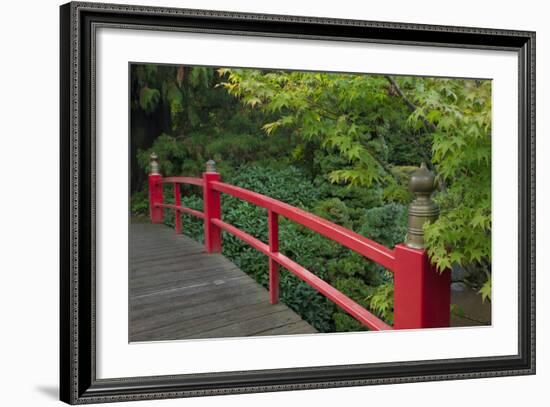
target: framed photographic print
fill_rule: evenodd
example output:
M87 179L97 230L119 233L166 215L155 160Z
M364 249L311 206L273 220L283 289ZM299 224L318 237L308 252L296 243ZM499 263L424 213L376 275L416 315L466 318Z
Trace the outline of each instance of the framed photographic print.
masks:
M61 6L61 400L73 404L530 374L535 370L535 33L504 30L73 2Z

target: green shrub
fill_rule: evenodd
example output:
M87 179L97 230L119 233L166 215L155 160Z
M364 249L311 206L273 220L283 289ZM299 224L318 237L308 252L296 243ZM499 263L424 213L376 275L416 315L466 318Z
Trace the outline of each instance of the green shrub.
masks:
M362 226L357 232L388 247L392 247L396 244L404 241L407 229L407 207L403 205L395 203L391 203L381 206L365 210L360 222Z
M148 195L147 191L138 191L131 195L130 203L130 207L131 215L135 217L146 216L149 212L149 208Z
M350 215L350 211L346 204L338 198L330 198L318 202L313 209L313 213L321 217L329 220L341 226L348 228L352 228L352 223Z

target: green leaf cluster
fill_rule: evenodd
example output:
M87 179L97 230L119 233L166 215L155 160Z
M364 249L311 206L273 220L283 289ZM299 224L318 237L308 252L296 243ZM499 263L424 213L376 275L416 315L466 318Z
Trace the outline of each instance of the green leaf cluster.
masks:
M483 298L490 298L491 230L491 81L424 78L420 80L410 79L402 81L403 87L419 107L410 117L411 122L417 124L422 116L431 121L435 127L432 144L432 161L437 171L439 183L444 186L435 198L441 208L441 214L438 220L426 226L425 230L430 256L439 269L449 268L456 264L462 266L470 274L479 276Z
M430 257L439 269L461 266L470 274L490 280L491 244L491 81L419 77L403 77L395 78L373 75L364 75L235 69L225 69L222 74L226 80L222 85L246 105L274 115L275 120L266 123L263 128L269 136L283 130L289 131L297 141L297 156L303 157L302 153L310 143L327 157L336 154L342 159L339 166L324 175L334 184L382 188L384 200L405 203L411 199L404 186L399 167L407 168L423 160L435 169L440 189L435 197L441 208L441 216L437 221L425 228ZM398 158L394 160L393 153L402 152ZM409 142L406 149L402 141Z
M391 145L385 140L390 137L397 138L405 131L406 107L388 92L388 81L382 76L300 72L296 71L266 71L243 69L224 69L219 71L227 81L221 84L247 106L274 115L275 120L264 124L263 128L267 135L275 135L282 131L296 140L296 156L303 158L302 151L312 144L315 148L328 154L335 152L346 161L340 167L327 174L332 182L366 186L377 184L386 185L394 190L400 188L391 174L390 156L397 145ZM394 195L403 197L403 192Z

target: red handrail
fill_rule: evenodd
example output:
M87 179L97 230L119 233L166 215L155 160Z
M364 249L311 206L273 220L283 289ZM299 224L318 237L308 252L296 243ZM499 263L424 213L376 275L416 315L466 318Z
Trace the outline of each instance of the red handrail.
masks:
M391 250L356 233L339 226L331 222L283 202L243 188L213 180L207 183L213 191L222 192L247 201L268 210L270 220L269 225L270 244L267 244L230 224L223 222L219 216L210 217L209 221L211 225L234 235L262 253L268 256L270 260L270 303L278 303L278 265L282 266L339 306L361 323L374 330L388 330L393 328L351 299L311 272L278 251L278 224L277 215L283 216L307 227L312 230L388 267L393 267L394 258ZM187 213L206 220L209 212L209 197L204 200L204 213L181 205L179 184L192 184L204 187L204 180L188 177L167 177L158 179L157 183L174 183L175 204L155 203L156 207L176 210L176 217L179 218L179 212ZM205 236L205 240L222 240L213 236L215 232ZM181 223L176 219L176 232L181 233Z
M203 179L194 177L162 177L158 174L152 174L150 177L150 190L153 189L155 191L156 201L151 205L152 209L157 208L161 210L166 209L171 209L175 210L175 229L177 234L181 233L182 226L180 214L185 213L197 217L201 219L205 219L205 214L200 211L181 205L181 199L180 184L189 184L203 187L204 183ZM172 183L174 190L174 200L175 204L166 204L162 203L162 194L159 195L158 190L162 191L161 187L163 183ZM153 222L161 222L162 220L152 215ZM160 212L160 218L163 217L162 212Z
M204 213L193 209L188 207L175 205L171 204L156 204L157 207L160 207L169 209L173 209L199 218L204 219ZM179 232L176 227L177 232L179 233Z
M395 259L393 251L367 238L352 231L327 220L296 207L275 199L243 188L220 182L212 182L211 185L214 190L228 194L269 210L304 226L372 260L391 270L395 264Z
M161 178L160 182L167 183L184 184L188 184L200 186L202 187L204 183L203 179L194 177L182 177L178 176L176 177L167 177Z
M204 219L205 243L206 251L210 253L221 252L221 234L222 230L235 236L267 256L269 260L269 291L270 301L273 305L279 301L279 266L284 267L344 310L362 324L374 330L433 327L449 326L450 290L450 273L448 269L439 274L430 263L425 250L416 249L400 244L391 249L334 223L276 199L220 181L220 175L209 167L202 178L186 177L163 177L155 171L149 175L149 190L151 219L153 223L163 223L163 209L172 209L176 211L176 232L181 234L181 222L180 213L186 213ZM278 216L283 216L366 257L394 273L394 327L390 326L332 286L286 256L279 252L278 229ZM266 243L222 220L221 211L221 192L267 209L268 215L269 242ZM203 187L203 212L181 205L180 184L189 184ZM174 186L174 204L163 204L162 185L171 182Z
M271 259L288 270L339 306L360 322L370 328L376 330L386 330L393 328L381 320L323 280L308 270L278 251L272 251L268 245L256 238L237 228L218 219L215 219L211 221L219 227L244 241L254 248L266 255Z

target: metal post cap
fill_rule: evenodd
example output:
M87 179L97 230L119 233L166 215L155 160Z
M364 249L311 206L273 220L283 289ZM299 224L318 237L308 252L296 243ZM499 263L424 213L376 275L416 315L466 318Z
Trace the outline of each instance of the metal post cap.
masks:
M435 176L423 162L420 167L411 176L409 183L409 189L416 196L409 206L408 217L408 229L405 244L411 248L420 249L425 249L424 232L423 227L426 222L433 222L439 217L439 209L437 204L430 198L435 188Z
M434 191L435 187L435 175L430 171L428 169L424 161L419 168L413 172L409 181L409 189L412 193L417 194L430 194Z
M216 172L216 164L214 160L211 159L206 162L206 172Z
M150 156L150 174L159 174L159 170L158 157L156 153L154 152L152 152Z

